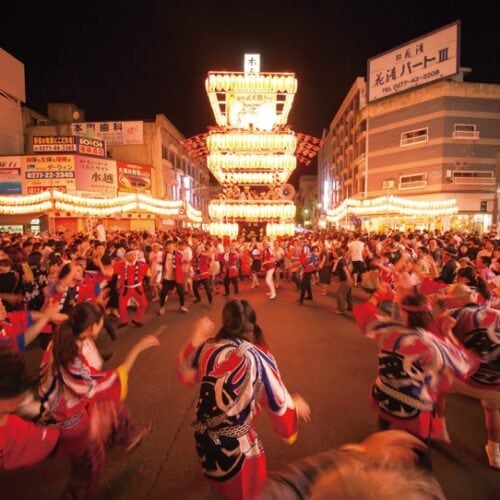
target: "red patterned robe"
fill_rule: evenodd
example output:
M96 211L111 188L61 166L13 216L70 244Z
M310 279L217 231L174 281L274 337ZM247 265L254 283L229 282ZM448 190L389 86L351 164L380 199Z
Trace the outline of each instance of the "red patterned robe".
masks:
M442 430L440 421L437 415L438 405L444 389L447 385L447 371L460 378L465 378L477 368L477 360L473 354L457 346L447 339L442 338L422 328L410 328L396 321L379 320L376 315L377 307L369 302L354 307L353 313L357 323L367 336L379 342L379 364L378 375L372 387L370 400L379 417L391 423L394 428L405 430L425 440L439 436Z
M227 498L238 499L255 498L260 492L267 478L266 460L262 445L253 424L253 420L262 407L269 414L274 429L282 439L291 444L295 441L298 430L298 419L293 401L281 379L275 359L267 349L241 340L220 339L209 341L197 348L189 344L180 354L177 361L177 373L180 380L185 383L192 382L189 374L196 370L198 380L201 381L200 394L196 413L195 434L196 446L204 474L216 490Z
M477 370L464 382L473 387L495 391L500 391L500 311L484 307L478 304L470 303L459 309L454 309L448 312L457 322L452 330L465 347L478 354L480 358L480 364Z

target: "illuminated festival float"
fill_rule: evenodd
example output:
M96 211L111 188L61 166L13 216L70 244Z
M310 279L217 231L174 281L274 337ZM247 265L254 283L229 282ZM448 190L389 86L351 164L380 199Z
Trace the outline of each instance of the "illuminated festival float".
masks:
M299 162L308 165L320 149L321 140L304 134L295 133L286 122L298 87L294 73L260 73L260 56L256 54L245 54L245 72L210 71L204 84L217 125L209 127L207 132L185 140L183 144L192 156L206 159L208 168L223 188L218 198L210 201L209 208L211 223L209 229L212 234L227 235L235 237L245 231L249 223L265 226L265 231L268 236L294 234L296 207L293 201L295 191L292 185L287 182Z

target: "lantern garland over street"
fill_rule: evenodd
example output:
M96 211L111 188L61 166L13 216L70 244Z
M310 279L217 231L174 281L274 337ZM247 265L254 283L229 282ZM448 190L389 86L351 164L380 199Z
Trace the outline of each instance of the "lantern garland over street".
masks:
M204 84L218 126L209 127L209 132L182 141L190 155L199 159L205 159L209 170L223 187L223 194L210 202L209 209L212 230L219 234L223 232L232 238L240 232L242 223L255 222L266 223L266 233L271 236L294 233L295 203L283 195L287 191L282 189L299 162L308 165L321 148L321 140L304 134L297 134L286 124L297 88L297 80L293 73L261 73L258 66L249 65L249 61L259 59L248 53L245 57L245 72L210 72Z

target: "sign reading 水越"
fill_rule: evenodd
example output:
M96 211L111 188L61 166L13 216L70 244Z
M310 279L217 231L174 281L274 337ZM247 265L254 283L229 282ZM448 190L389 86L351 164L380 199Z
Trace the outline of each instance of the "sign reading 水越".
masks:
M260 72L260 54L245 54L244 57L244 72L247 74L256 74Z
M368 60L368 98L369 102L440 79L458 74L460 59L459 47L460 29L460 20L382 54Z

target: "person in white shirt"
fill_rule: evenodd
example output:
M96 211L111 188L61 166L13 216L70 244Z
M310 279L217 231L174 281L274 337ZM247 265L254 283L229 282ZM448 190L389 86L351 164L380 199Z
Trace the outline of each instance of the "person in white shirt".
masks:
M361 235L358 233L355 234L355 239L348 243L349 255L350 253L350 259L352 263L352 268L353 286L357 286L361 284L361 277L362 273L366 270L364 260L365 245L363 241L361 241Z
M193 296L192 283L193 270L192 267L193 252L192 249L186 240L182 240L178 247L179 251L181 251L183 255L183 262L184 284L186 292L189 296Z

